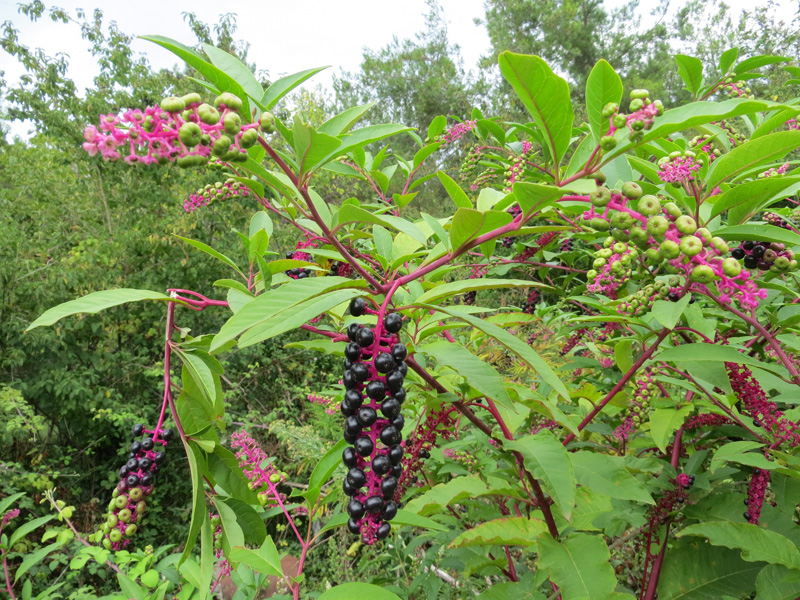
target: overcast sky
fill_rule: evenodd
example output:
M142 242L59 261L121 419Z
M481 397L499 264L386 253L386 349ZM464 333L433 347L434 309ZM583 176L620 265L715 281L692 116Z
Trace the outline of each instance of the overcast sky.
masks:
M104 11L106 21L115 20L123 32L136 35L161 34L190 45L196 40L182 17L182 12L193 12L204 22L213 24L221 13L237 13L238 37L251 43L249 59L269 71L270 78L328 64L333 67L311 79L311 83L330 85L332 75L342 70L358 70L364 48L378 49L389 43L394 35L401 39L411 38L424 28L425 0L228 0L224 1L196 0L185 2L170 0L44 0L49 7L54 4L73 12L80 6L89 12L96 7ZM20 32L20 43L33 48L43 48L49 56L62 51L70 56L70 74L80 90L89 86L98 69L76 27L53 22L46 16L34 23L17 13L17 0L0 0L0 21L10 20ZM476 25L473 19L483 17L483 0L439 0L447 22L450 42L460 45L465 68L474 68L478 60L489 48L489 40L484 27ZM179 62L172 54L149 42L137 39L133 43L133 50L145 54L154 68L170 67ZM23 70L0 49L0 68L10 84L18 80ZM766 0L726 0L735 11L761 4ZM623 0L606 0L605 5L610 8L621 4ZM673 0L674 5L683 4L684 0ZM782 0L784 7L792 4L787 0ZM23 132L15 126L13 133Z

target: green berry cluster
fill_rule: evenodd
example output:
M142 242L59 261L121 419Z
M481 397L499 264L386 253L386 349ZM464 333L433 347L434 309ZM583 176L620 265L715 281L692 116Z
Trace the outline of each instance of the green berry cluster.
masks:
M661 280L657 280L653 284L649 284L642 288L618 305L617 310L620 314L628 314L634 316L641 316L650 310L656 301L665 299L669 296L670 290L669 284L665 281Z
M476 144L471 146L466 157L462 163L460 169L460 180L465 181L471 180L475 176L481 156L482 147Z

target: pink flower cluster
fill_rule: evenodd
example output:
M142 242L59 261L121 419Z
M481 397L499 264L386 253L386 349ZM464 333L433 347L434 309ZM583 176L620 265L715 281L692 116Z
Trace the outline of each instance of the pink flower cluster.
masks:
M473 471L478 467L478 462L474 455L462 450L455 450L447 448L442 450L443 456L461 465L469 471Z
M283 501L283 495L278 492L275 485L285 479L278 470L274 468L269 459L258 444L244 429L231 435L231 447L237 450L236 455L240 466L249 480L252 489L258 490L267 485L269 492L264 491L258 494L260 502L266 506L273 506Z
M439 437L445 440L451 439L453 435L452 430L457 421L451 415L456 410L443 407L441 410L428 412L424 422L418 425L415 429L402 444L405 450L402 462L403 468L394 498L396 502L400 502L408 488L416 481L425 458L436 444Z
M465 135L465 134L474 129L476 122L475 120L470 120L459 123L457 123L449 128L440 136L440 140L446 144L455 142Z
M747 500L747 510L744 515L745 519L756 526L759 522L761 511L767 490L771 477L770 471L765 469L754 469L749 485Z
M659 162L659 171L658 176L663 182L681 184L694 179L696 173L700 168L700 164L696 163L694 157L686 155L687 156L678 156L674 158L662 158Z
M308 400L323 407L327 415L328 414L334 414L337 412L338 404L335 398L312 393L307 395Z
M776 176L785 174L790 167L790 163L786 163L780 167L776 168L771 168L759 175L759 178Z
M755 424L774 436L776 445L788 442L791 447L800 446L800 434L797 430L797 425L780 411L775 403L768 400L765 392L748 367L734 363L726 363L726 367L734 393L743 404L743 409L753 420Z
M800 129L800 123L797 119L793 118L794 119L790 119L786 122L786 126L791 130L795 130Z
M0 522L0 528L6 525L13 519L20 515L20 508L16 508L6 512L3 516Z
M192 212L201 207L207 206L215 200L223 200L238 196L249 196L249 189L234 179L229 179L224 182L218 182L213 185L208 185L204 188L198 190L187 198L184 203L184 208L186 212Z
M685 429L690 430L708 426L711 427L715 427L723 425L731 425L735 422L726 416L712 413L701 414L695 415L686 420L684 425Z

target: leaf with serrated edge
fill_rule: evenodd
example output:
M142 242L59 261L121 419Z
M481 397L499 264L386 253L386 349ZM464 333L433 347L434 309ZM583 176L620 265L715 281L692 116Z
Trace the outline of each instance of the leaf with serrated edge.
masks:
M537 537L547 529L546 525L543 520L521 517L508 517L491 520L481 523L457 536L448 546L452 548L486 545L533 546L537 544Z

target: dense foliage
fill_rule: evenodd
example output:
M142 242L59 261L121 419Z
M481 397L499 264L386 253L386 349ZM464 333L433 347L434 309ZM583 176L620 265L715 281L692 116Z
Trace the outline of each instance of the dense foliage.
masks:
M10 386L0 389L4 469L0 538L5 590L14 597L192 598L218 592L253 599L263 588L285 597L349 598L360 592L379 598L795 598L799 595L797 415L797 279L798 101L787 98L800 73L781 56L740 56L737 48L723 51L713 67L687 55L657 62L685 87L660 99L657 92L625 86L636 69L622 77L578 34L576 51L552 56L573 66L572 86L538 56L497 51L503 86L517 100L471 111L461 122L434 113L467 103L474 91L418 100L375 108L371 102L316 119L292 110L288 95L318 69L266 82L253 74L224 20L213 46L207 26L191 21L203 45L193 49L159 35L147 38L181 57L206 87L137 65L116 28L105 38L97 15L83 31L107 62L95 97L84 105L48 59L19 45L9 25L2 43L36 74L6 97L33 110L39 137L4 147L4 283L2 367ZM438 51L435 73L460 73L433 19L423 51L399 44L366 61L364 73L410 66ZM585 22L605 27L610 17L588 2ZM488 3L489 31L512 30L493 20L510 16ZM16 506L35 516L34 499L55 512L25 521ZM419 127L380 122L397 110ZM554 2L540 17L561 21L565 6ZM448 206L435 200L439 182ZM42 530L56 516L63 525Z

